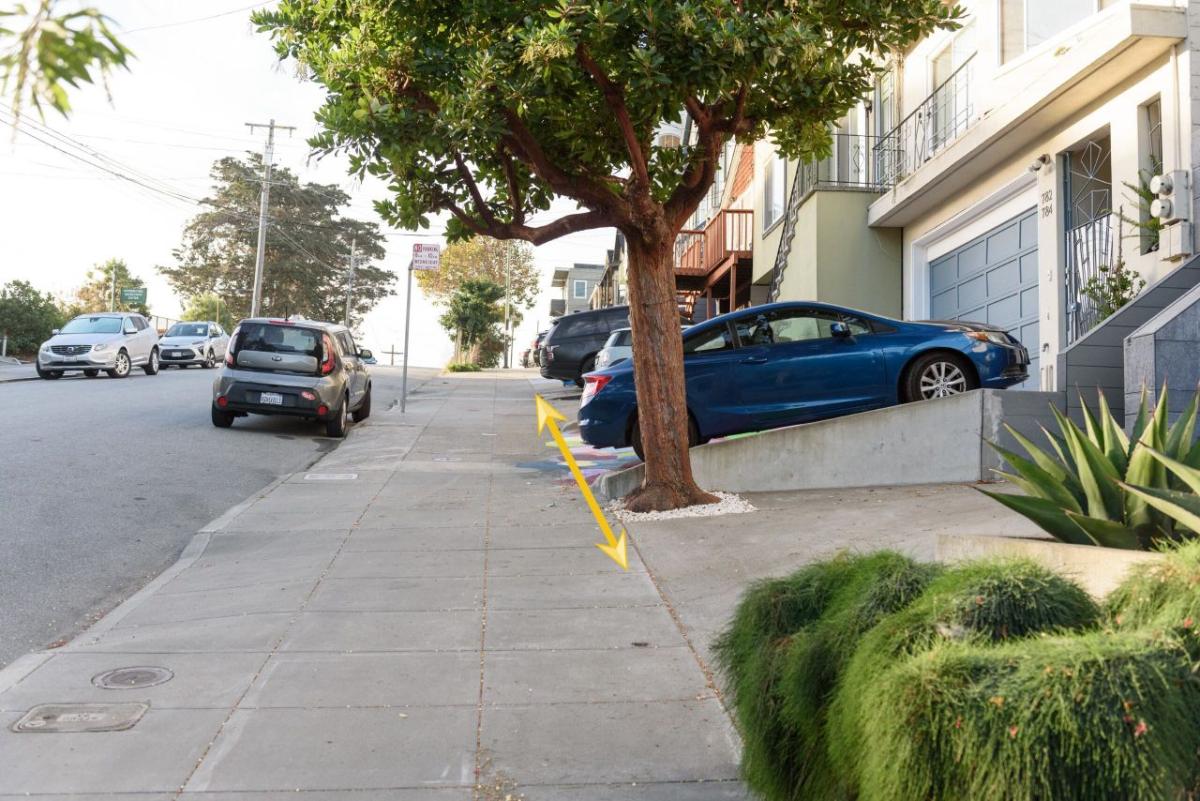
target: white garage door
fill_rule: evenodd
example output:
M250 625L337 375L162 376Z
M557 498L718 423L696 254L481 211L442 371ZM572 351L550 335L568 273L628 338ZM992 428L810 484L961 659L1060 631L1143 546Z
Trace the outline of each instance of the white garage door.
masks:
M1030 352L1030 379L1017 388L1037 389L1039 344L1037 230L1036 209L1032 209L930 263L931 319L958 320L985 323L1001 327L1020 339Z

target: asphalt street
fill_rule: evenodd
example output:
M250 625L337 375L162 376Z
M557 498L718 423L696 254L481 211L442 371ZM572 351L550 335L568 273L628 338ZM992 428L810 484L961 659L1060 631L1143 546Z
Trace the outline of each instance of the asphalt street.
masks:
M230 430L217 430L209 420L210 387L217 370L168 369L150 378L137 369L129 379L86 378L0 383L0 605L0 666L29 651L69 638L171 565L197 529L284 474L302 470L337 444L316 425L288 418L240 417ZM374 408L380 410L399 402L400 370L381 367L373 370ZM410 371L410 390L434 376L438 371L418 368Z

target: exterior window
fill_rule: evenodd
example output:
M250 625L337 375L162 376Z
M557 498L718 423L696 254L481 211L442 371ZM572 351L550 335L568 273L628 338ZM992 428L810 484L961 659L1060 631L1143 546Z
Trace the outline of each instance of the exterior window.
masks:
M1138 208L1137 230L1140 235L1141 254L1159 251L1161 223L1150 214L1150 203L1153 198L1149 188L1149 183L1152 177L1163 172L1162 110L1160 99L1156 99L1140 107L1139 131L1142 148L1138 181L1130 188L1137 187L1135 192Z
M573 297L576 299L587 299L587 280L577 279L573 283Z
M782 217L786 200L786 160L776 155L768 162L764 176L763 228L764 232Z
M897 112L895 100L895 87L896 77L894 69L890 70L879 77L876 85L874 106L875 116L875 133L879 138L887 135L897 125Z
M1051 3L1044 0L1001 0L1001 62L1005 63L1055 36L1062 31L1093 13L1114 4L1118 0L1055 0Z
M860 336L872 333L871 327L865 320L824 310L803 309L799 310L786 310L744 317L736 322L739 338L744 346L781 344L833 338L832 325L836 322L844 322L849 328L851 335Z
M952 40L939 51L930 61L930 88L931 92L944 84L977 50L974 20L969 20L966 25L955 34Z

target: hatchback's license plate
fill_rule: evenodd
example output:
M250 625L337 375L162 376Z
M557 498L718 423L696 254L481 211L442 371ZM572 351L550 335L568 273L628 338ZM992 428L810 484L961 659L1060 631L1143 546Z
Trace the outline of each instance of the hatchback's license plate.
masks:
M275 405L279 406L283 405L283 398L282 394L270 392L264 392L260 394L260 403L267 405Z

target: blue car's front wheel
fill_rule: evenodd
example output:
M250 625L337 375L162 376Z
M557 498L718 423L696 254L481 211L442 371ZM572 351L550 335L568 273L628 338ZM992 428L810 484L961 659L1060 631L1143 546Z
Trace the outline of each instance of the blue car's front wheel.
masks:
M946 352L933 352L918 357L906 371L902 394L905 402L947 397L978 388L979 384L977 376L969 361L957 354Z

